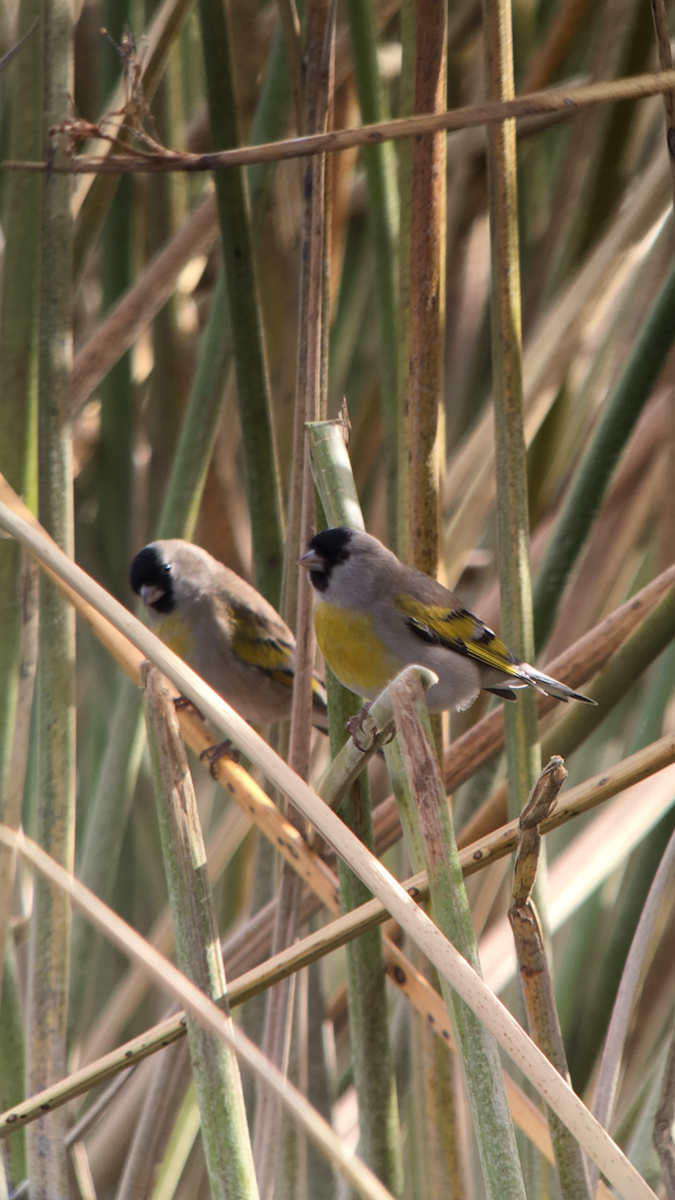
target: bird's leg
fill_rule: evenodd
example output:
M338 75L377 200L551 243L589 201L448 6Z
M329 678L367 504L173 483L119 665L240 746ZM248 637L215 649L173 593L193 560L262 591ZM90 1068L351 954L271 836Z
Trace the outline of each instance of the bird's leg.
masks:
M350 734L355 745L361 752L365 753L372 747L377 731L375 723L369 714L372 702L366 702L360 712L350 717L346 724L346 728Z
M351 717L346 723L346 727L357 749L364 753L370 751L379 732L373 718L369 716L372 702L367 702L359 713ZM395 738L396 734L394 727L380 745L386 745ZM382 753L380 748L377 753Z
M217 778L215 768L219 760L224 757L230 758L233 762L238 763L240 756L238 751L233 746L231 739L227 739L222 742L208 747L201 752L199 756L201 761L208 763L210 771L213 777Z

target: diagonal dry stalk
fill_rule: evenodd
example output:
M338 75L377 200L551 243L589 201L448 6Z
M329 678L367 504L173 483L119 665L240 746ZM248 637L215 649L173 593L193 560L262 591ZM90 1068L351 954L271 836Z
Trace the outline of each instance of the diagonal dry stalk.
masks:
M211 171L234 165L243 165L330 153L370 144L375 140L395 140L501 122L513 118L555 113L568 113L573 110L616 101L640 99L674 90L675 72L668 71L577 87L558 88L496 103L473 105L435 115L410 117L357 128L284 140L268 144L201 155L166 154L159 158L149 157L126 159L116 155L114 160L74 159L66 171L77 174L150 173L172 171ZM44 163L5 161L2 165L8 169L45 171Z

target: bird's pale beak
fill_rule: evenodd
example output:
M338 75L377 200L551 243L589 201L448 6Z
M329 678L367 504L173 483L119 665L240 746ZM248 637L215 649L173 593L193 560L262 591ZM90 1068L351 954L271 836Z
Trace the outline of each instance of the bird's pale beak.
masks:
M299 561L299 565L303 566L306 569L310 569L318 565L321 565L322 561L319 555L312 549L307 552Z
M166 594L165 590L155 585L143 585L140 589L140 594L142 599L146 606L150 606L158 601Z

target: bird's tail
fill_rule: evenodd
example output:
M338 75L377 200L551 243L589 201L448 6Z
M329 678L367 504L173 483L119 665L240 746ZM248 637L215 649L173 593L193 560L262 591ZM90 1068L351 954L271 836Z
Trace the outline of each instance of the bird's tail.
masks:
M528 684L549 695L565 703L572 699L595 705L596 701L573 690L564 684L526 664L519 664L519 673Z

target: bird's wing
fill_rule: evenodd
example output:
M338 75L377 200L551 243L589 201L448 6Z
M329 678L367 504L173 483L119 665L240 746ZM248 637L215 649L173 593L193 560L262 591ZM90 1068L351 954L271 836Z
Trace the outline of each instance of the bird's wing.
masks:
M247 605L239 603L231 596L228 601L220 597L215 603L227 610L228 623L231 631L231 644L234 654L242 661L261 670L289 689L293 687L295 642L293 636L275 612L273 623L264 611L255 611Z
M403 592L396 597L396 606L403 615L409 628L424 641L443 646L512 677L516 687L521 678L520 663L493 631L486 626L466 608L452 608L419 602ZM521 686L528 686L524 680Z

